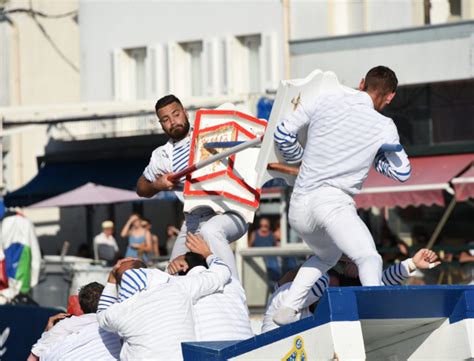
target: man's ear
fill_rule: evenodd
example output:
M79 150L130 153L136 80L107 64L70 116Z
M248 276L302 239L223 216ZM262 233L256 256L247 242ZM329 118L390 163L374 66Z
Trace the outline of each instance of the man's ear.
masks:
M390 104L391 100L392 101L396 94L395 92L388 94L386 100L386 104Z
M365 80L366 79L362 78L359 84L358 90L359 89L361 91L363 91L365 87Z

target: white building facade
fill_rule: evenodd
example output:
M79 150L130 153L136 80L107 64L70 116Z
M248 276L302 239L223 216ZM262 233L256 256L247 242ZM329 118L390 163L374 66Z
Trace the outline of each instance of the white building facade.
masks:
M227 95L258 94L275 89L283 73L283 59L284 43L282 6L280 1L117 1L85 1L80 1L81 59L81 97L83 101L154 99L171 92L180 97L203 97Z

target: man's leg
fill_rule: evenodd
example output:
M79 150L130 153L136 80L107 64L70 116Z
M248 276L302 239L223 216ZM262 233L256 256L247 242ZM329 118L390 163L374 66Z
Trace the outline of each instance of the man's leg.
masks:
M247 231L248 225L243 218L233 213L217 214L201 224L197 232L208 242L212 252L221 258L230 268L234 278L239 279L234 254L230 248L229 243L236 241L244 235Z
M336 264L341 255L341 251L331 240L320 226L317 215L318 208L318 202L314 202L310 197L296 195L291 199L289 219L291 226L296 230L303 239L314 252L315 256L306 261L300 269L282 303L282 307L275 313L273 320L278 324L286 324L297 320L297 314L301 309L309 293L317 280Z
M185 214L185 219L176 240L171 253L170 257L170 261L181 255L186 254L189 250L185 245L187 233L189 232L194 233L196 232L198 228L200 223L201 215Z
M284 298L283 305L291 308L295 310L300 310L310 291L317 281L329 270L336 265L341 256L341 252L336 246L329 244L331 246L324 249L318 248L319 255L316 255L307 260L299 270L290 288L290 293L287 294L293 296Z
M328 215L324 222L326 227L326 231L340 250L345 254L357 265L359 273L360 280L363 286L378 286L383 285L382 280L382 259L376 249L372 236L364 223L357 214L354 204L348 204L335 210Z

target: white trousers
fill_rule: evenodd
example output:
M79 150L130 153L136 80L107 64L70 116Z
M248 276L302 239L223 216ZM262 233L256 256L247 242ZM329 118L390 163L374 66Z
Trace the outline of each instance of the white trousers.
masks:
M290 224L314 252L315 256L306 261L300 269L282 305L296 310L300 310L311 288L318 279L337 263L343 252L357 265L361 282L365 286L377 286L382 285L382 260L376 249L372 236L366 226L357 214L355 204L351 196L334 187L321 187L307 194L293 194L290 203L289 218Z
M239 279L234 254L229 244L241 238L248 231L248 225L243 218L234 213L228 212L221 214L217 214L211 209L207 207L197 209L190 213L185 213L185 220L173 248L170 258L172 260L178 256L184 254L189 251L185 245L187 232L198 234L207 241L212 252L222 259L229 267L234 278Z

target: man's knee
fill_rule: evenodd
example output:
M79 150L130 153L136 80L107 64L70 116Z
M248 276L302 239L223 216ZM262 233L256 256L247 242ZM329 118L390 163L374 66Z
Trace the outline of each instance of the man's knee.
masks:
M373 252L367 252L362 254L357 257L356 257L352 260L358 265L365 262L369 262L379 266L382 267L383 261L381 256L374 250Z
M223 230L218 227L212 227L214 226L208 224L204 224L199 230L198 232L204 240L206 240L208 243L217 240L222 241L220 240L225 240L225 235L223 231Z
M314 256L309 259L305 264L305 265L313 267L317 267L319 269L323 269L327 271L328 270L334 267L338 262L340 258L341 254L339 253L340 254L335 254L331 257L327 257L323 259L317 256Z

